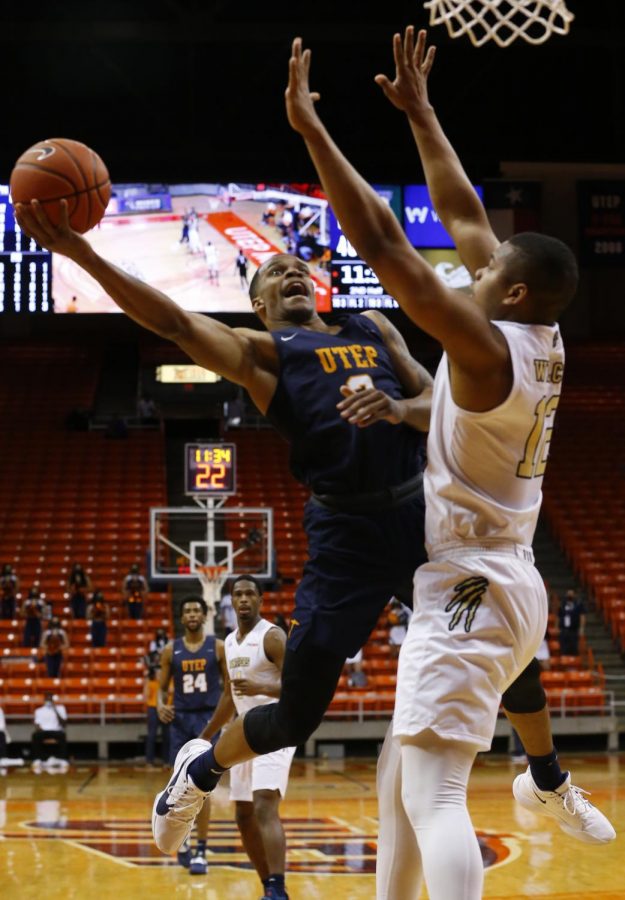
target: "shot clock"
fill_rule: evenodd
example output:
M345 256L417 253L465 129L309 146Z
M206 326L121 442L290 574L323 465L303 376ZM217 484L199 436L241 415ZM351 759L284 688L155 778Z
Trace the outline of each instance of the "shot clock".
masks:
M230 495L236 493L236 445L231 443L194 443L185 445L185 495L190 496L204 497Z

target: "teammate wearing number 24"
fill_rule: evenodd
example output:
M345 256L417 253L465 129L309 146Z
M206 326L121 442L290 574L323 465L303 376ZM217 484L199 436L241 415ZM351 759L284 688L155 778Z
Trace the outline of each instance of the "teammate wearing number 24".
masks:
M180 619L184 629L183 636L170 641L163 650L160 659L159 693L157 699L157 713L162 722L170 725L170 762L173 766L181 747L200 733L212 717L227 679L227 669L223 641L204 633L204 626L207 609L204 599L190 594L181 602ZM207 797L196 820L197 842L194 853L186 843L178 852L179 863L189 867L190 874L205 874L207 870L206 843L211 811L210 797ZM173 705L169 700L169 691L173 680Z

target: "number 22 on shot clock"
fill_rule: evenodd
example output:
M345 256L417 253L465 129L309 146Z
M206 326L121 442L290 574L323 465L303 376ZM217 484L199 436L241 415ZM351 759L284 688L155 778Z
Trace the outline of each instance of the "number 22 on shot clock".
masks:
M216 443L194 443L185 445L185 492L187 496L197 496L228 495L236 493L236 445L231 443Z

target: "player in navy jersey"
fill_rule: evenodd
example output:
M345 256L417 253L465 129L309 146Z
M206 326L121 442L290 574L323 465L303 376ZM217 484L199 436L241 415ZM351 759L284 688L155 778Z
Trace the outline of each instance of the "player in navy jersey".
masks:
M69 228L65 203L60 227L53 227L37 201L27 207L18 204L16 214L20 227L48 249L66 255L93 276L126 313L143 326L177 343L194 361L245 387L259 410L267 416L292 444L291 469L312 491L304 522L309 540L309 556L297 594L284 663L280 702L252 710L229 729L213 750L206 741L192 741L182 754L169 786L155 801L153 824L157 845L166 852L177 849L188 835L195 813L226 767L264 753L304 743L317 726L331 700L346 657L353 656L366 641L383 607L393 595L411 602L413 572L425 559L423 544L423 502L418 429L428 429L432 377L410 356L405 340L385 316L373 311L348 317L336 324L325 323L316 312L314 284L305 261L284 253L270 258L256 273L249 288L252 305L267 331L229 327L208 317L182 310L171 299L98 256L86 240ZM197 759L190 780L186 768Z
M169 724L170 762L174 765L176 757L182 746L201 732L211 718L222 693L222 682L225 682L226 672L223 642L210 635L204 635L204 624L207 611L206 603L201 597L189 596L183 600L180 609L180 619L184 629L184 635L168 643L163 650L160 659L159 692L157 696L157 713L162 722ZM207 834L210 820L210 802L208 797L197 819L197 845L193 853L188 845L180 848L178 856L181 864L188 866L191 874L206 874L207 862L205 854ZM169 693L172 680L173 684L173 705L169 701Z

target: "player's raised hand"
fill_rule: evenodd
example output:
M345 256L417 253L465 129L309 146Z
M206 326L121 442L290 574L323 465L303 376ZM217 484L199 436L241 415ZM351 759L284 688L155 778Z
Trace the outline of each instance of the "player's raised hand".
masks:
M288 84L285 94L287 117L292 128L301 134L304 139L311 136L322 126L315 109L314 103L321 98L318 93L310 91L309 82L309 74L311 58L311 49L302 50L302 39L298 37L293 40L292 47L292 52L289 62L289 77Z
M59 225L55 226L50 220L41 204L36 200L24 204L18 203L15 207L15 217L21 229L28 235L33 238L44 248L57 253L71 257L78 255L82 249L90 247L87 241L70 228L67 201L63 198L60 202L60 218Z
M420 112L430 108L427 87L427 79L433 65L436 49L433 45L426 50L427 33L424 29L418 32L416 46L414 40L414 26L407 26L403 41L400 34L395 34L393 38L393 49L395 64L395 78L392 82L386 75L380 74L375 77L375 82L380 86L391 103L411 117L416 119Z

